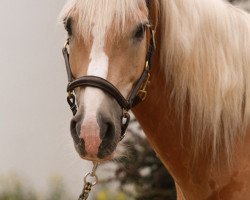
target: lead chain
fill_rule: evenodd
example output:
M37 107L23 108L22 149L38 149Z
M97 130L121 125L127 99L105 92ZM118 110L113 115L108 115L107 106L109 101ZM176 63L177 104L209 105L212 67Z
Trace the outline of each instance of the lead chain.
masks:
M84 186L82 192L82 194L80 195L78 200L87 200L91 191L92 187L96 185L98 182L98 175L97 177L96 172L98 165L98 163L94 163L94 165L92 171L92 172L86 174L84 178ZM89 177L94 178L94 182L91 182L87 180L88 178Z

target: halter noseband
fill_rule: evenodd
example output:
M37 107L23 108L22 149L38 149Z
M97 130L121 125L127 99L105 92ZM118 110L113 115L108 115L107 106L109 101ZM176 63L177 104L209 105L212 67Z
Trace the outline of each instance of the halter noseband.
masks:
M128 99L125 99L118 89L111 83L104 79L100 77L94 76L84 76L76 79L74 78L70 67L68 47L69 45L69 40L68 38L63 49L62 50L65 61L68 78L68 83L67 90L68 94L67 101L73 114L74 116L77 112L76 98L74 92L75 88L80 87L93 87L98 88L102 90L107 93L114 98L123 110L123 115L121 118L121 135L123 139L126 130L128 126L130 120L130 116L128 113L128 111L139 103L146 99L147 93L146 89L149 82L151 67L152 69L152 57L154 52L156 48L155 41L155 32L152 27L150 23L145 26L149 29L150 35L150 41L148 51L146 57L145 67L140 78L138 80L134 85L132 89Z

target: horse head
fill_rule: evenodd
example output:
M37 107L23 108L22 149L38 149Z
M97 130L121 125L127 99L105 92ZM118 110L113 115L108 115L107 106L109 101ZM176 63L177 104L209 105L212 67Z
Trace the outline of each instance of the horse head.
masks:
M80 0L76 1L70 1L62 12L65 26L68 33L68 39L64 49L64 53L69 79L69 84L68 88L69 96L69 102L75 115L71 121L71 133L74 140L75 147L80 156L85 159L97 162L112 159L116 148L124 133L129 119L127 111L145 97L145 91L141 91L146 87L149 77L150 63L154 44L153 33L149 16L148 4L144 0L130 1L124 1L114 0L112 4L107 0ZM75 106L75 99L74 95L76 96L77 110Z

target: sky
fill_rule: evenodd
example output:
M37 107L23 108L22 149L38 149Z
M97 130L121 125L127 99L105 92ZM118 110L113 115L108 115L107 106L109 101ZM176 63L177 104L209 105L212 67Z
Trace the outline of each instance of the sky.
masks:
M81 160L75 152L69 130L69 123L72 115L66 102L66 90L67 78L63 58L61 53L61 49L65 41L66 35L62 25L58 23L58 15L65 2L64 0L44 0L40 1L28 0L17 1L9 0L1 0L0 9L0 124L0 177L5 174L16 173L21 177L25 177L28 183L40 191L46 191L49 178L56 174L62 176L66 184L72 193L80 192L81 188L83 175L89 170L88 162Z

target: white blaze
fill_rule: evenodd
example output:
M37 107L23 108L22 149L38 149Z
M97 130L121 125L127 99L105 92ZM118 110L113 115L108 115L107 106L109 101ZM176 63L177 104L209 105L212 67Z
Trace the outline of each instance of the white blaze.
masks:
M90 63L88 67L87 74L87 75L91 75L100 77L106 79L108 74L108 63L109 61L107 56L104 51L105 39L105 31L101 32L99 30L96 25L95 27L94 25L92 33L93 37L93 42L92 49L90 55ZM83 98L84 102L85 114L85 119L91 120L96 120L96 113L104 97L104 92L99 89L91 87L86 87Z

